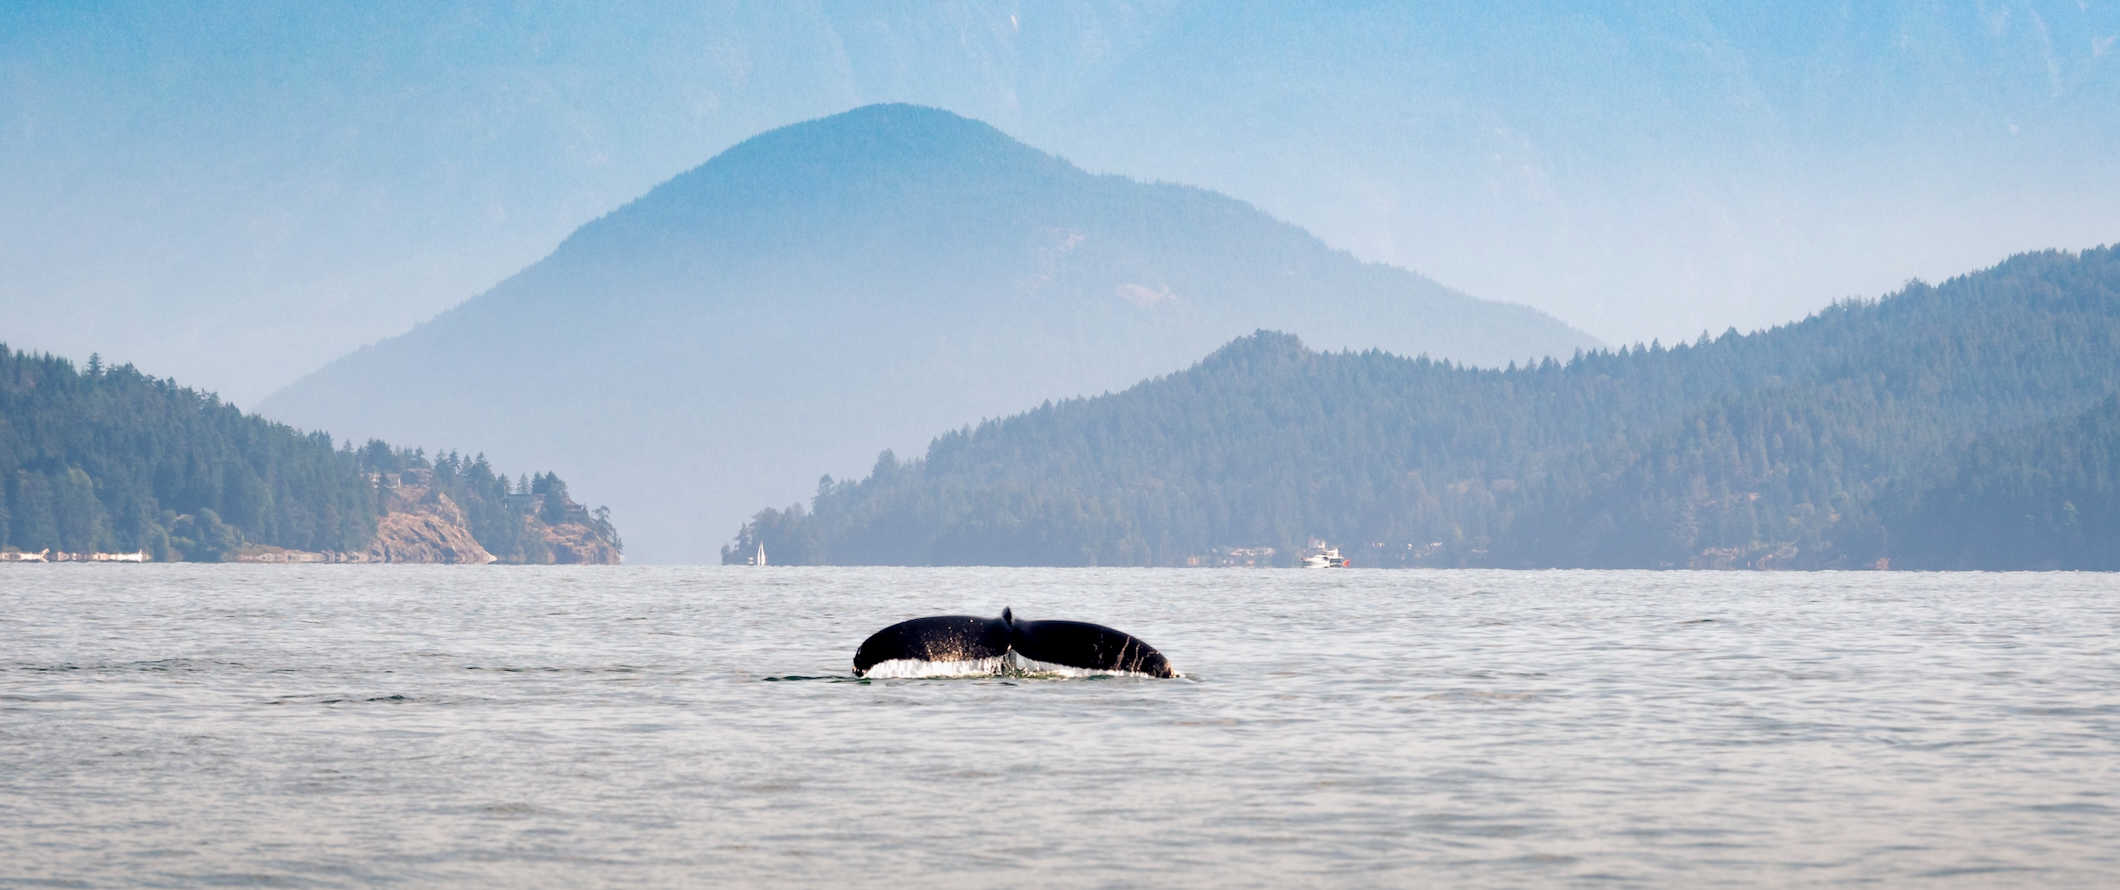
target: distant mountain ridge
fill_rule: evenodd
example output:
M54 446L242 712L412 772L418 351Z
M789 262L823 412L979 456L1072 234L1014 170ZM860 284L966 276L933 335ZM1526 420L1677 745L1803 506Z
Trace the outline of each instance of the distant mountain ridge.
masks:
M579 229L545 259L411 332L343 357L263 402L261 410L282 420L410 442L485 441L499 458L561 467L587 487L614 493L636 555L651 561L713 558L723 517L809 490L819 468L860 469L879 448L916 446L932 434L1041 400L1101 391L1174 369L1229 338L1260 327L1288 329L1324 346L1379 347L1496 365L1595 347L1593 339L1529 308L1479 301L1404 270L1359 261L1239 201L1200 190L1089 174L977 122L935 109L887 104L762 133Z
M787 563L1154 565L1216 564L1269 547L1288 565L1313 538L1335 543L1360 566L1920 568L2107 568L2120 548L2120 501L2114 495L2120 439L2120 248L2029 254L1934 287L1918 283L1876 302L1850 301L1771 331L1608 352L1502 371L1369 352L1314 353L1291 335L1263 332L1236 340L1190 368L1111 395L1066 401L938 437L919 461L884 454L866 480L824 483L808 506L763 510L742 526L724 556L734 561L760 544Z

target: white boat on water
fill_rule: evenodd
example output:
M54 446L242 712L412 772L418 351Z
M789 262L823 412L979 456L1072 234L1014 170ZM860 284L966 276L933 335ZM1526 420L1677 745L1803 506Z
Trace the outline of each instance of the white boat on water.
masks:
M1302 564L1303 568L1347 568L1348 562L1336 547L1325 547L1309 554L1304 557Z
M761 541L757 546L756 552L750 560L748 564L752 566L767 566L767 560L766 553Z

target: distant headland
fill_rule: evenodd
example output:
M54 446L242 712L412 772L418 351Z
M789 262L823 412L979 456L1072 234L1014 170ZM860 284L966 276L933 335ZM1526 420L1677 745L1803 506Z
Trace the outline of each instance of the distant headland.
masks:
M510 478L479 455L438 454L372 441L360 448L244 413L214 396L145 375L129 365L106 367L96 355L80 370L66 359L0 347L0 562L141 562L617 564L624 547L607 510L578 504L556 473Z

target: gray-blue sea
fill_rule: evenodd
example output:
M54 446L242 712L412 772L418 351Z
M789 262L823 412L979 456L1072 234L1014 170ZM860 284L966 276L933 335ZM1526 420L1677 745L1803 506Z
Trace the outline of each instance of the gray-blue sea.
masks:
M545 568L371 566L0 565L0 886L879 886L966 887L2115 886L2120 871L2120 576L2093 574L1719 573L1059 569ZM854 681L849 657L866 634L902 618L943 613L997 614L1007 605L1020 617L1092 620L1133 633L1166 653L1184 678L1018 676Z

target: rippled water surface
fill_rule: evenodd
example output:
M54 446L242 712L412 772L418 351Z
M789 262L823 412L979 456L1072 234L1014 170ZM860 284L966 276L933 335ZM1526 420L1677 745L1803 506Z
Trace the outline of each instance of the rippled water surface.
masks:
M1114 570L87 566L0 566L0 885L500 885L1339 886L1787 885L2112 886L2120 872L2120 575L2012 575ZM942 613L996 614L1007 604L1021 617L1089 619L1131 632L1163 650L1186 678L852 680L849 659L867 633L905 617Z

